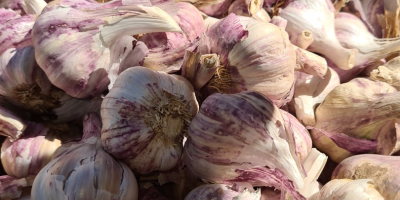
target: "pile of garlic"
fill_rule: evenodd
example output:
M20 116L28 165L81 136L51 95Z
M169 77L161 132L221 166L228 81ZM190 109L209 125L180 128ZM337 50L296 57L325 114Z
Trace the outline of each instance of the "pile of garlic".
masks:
M397 69L400 58L395 53L400 50L400 5L391 0L378 1L310 0L189 0L113 0L109 1L97 0L5 0L0 2L0 122L1 159L0 176L0 199L25 199L42 200L65 199L187 200L219 199L224 200L262 200L266 199L293 200L363 199L367 200L400 199L400 185L397 179L400 150L400 76Z

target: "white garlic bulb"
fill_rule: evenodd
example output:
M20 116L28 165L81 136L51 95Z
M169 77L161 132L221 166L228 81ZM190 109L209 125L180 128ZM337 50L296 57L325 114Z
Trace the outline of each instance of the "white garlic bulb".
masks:
M170 75L163 72L156 72L143 67L134 67L128 69L120 74L113 87L104 99L101 108L101 115L103 123L101 139L105 150L115 157L124 160L129 166L133 170L139 173L144 174L154 171L164 171L169 170L176 166L182 154L182 142L183 136L186 132L190 121L198 111L198 107L193 88L187 80L180 76Z
M38 174L33 183L31 196L32 200L76 199L74 200L103 199L136 200L138 195L138 188L135 176L126 164L116 160L104 151L99 137L101 125L99 118L94 112L84 116L84 133L83 138L80 143L71 145L65 152L46 165Z

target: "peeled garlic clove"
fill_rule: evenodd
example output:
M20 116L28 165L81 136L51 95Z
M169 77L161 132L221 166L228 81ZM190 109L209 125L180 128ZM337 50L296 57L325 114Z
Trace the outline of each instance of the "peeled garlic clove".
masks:
M312 148L312 144L311 137L308 131L294 116L289 113L285 111L280 109L281 114L284 120L286 129L292 134L295 142L295 151L300 160L303 161L306 159Z
M399 182L400 173L398 169L400 159L396 156L391 156L368 154L364 154L360 155L353 156L342 161L335 169L332 175L332 179L371 179L373 186L375 186L376 190L381 194L384 199L398 199L400 196L400 192L396 189L400 187Z
M20 197L22 193L22 188L27 187L31 186L35 177L34 176L30 176L25 178L16 178L11 176L5 175L1 176L0 177L0 198L3 199L15 199Z
M382 66L380 66L376 69L375 69L370 72L370 79L376 81L385 82L391 85L397 89L398 90L400 90L400 77L399 72L400 72L398 67L400 64L400 57L397 57L392 59Z
M65 152L53 160L44 167L35 178L32 188L32 199L42 200L51 199L66 199L70 198L79 199L125 199L136 200L138 197L138 191L136 179L131 170L122 162L116 160L104 151L100 139L100 135L101 123L99 117L94 113L90 113L85 116L84 121L84 134L80 143L71 145Z
M330 91L340 84L340 80L338 75L333 69L329 68L323 79L317 76L311 75L301 72L295 72L296 78L296 83L294 87L294 94L293 99L288 105L293 108L294 108L297 119L303 124L307 126L311 126L315 125L315 110L318 105L323 102L323 101Z
M243 17L238 17L233 14L231 14L226 17L215 24L208 30L200 43L199 52L206 54L214 53L218 55L220 60L220 66L214 76L205 87L204 93L211 94L215 92L219 92L231 94L249 90L260 92L273 101L280 107L290 100L293 91L292 87L294 83L294 69L296 66L296 54L294 49L289 40L287 33L281 28L269 23L265 23L251 18Z
M378 62L388 56L400 50L400 38L395 38L385 39L377 38L369 32L365 24L356 16L349 13L339 13L335 19L335 29L336 35L339 41L343 47L348 48L357 48L359 52L356 57L356 61L353 69L349 70L350 71L335 68L341 78L341 82L346 82L357 76L363 69Z
M290 136L285 129L282 117L277 107L268 99L261 94L256 92L243 92L236 94L223 94L217 93L210 96L203 102L200 111L194 118L190 124L188 134L188 139L185 145L185 163L194 174L203 180L209 182L231 184L238 182L246 182L256 186L271 186L288 192L296 199L305 199L296 191L303 187L303 178L304 176L301 165L290 144L293 143L286 140Z
M11 48L20 48L32 45L32 41L30 32L35 22L35 15L27 15L21 16L13 11L2 8L0 8L0 32L2 33L0 36L0 55L8 49Z
M208 199L231 200L260 200L261 196L261 190L259 189L258 188L255 192L252 187L250 192L247 188L241 191L235 191L231 186L222 184L208 184L206 185L200 186L191 191L186 197L185 200L199 200Z
M57 139L50 139L45 136L49 130L49 129L40 124L30 122L24 132L22 137L17 140L12 142L7 140L2 144L1 151L1 158L2 164L7 174L17 178L21 178L26 177L29 175L36 175L50 160L52 155L61 144L61 141Z
M52 84L60 88L73 97L80 98L92 97L96 96L105 90L109 84L109 80L107 76L110 66L110 47L116 42L119 37L126 35L133 35L151 32L176 31L181 31L176 22L166 12L156 7L138 6L122 6L114 8L102 8L81 10L70 7L61 7L42 13L38 18L32 30L32 36L35 49L35 56L39 65L45 72Z
M21 137L22 133L26 130L27 124L19 117L12 112L1 106L0 107L0 135L6 136L11 142L16 140Z
M311 200L328 200L332 199L351 200L355 199L366 200L385 200L382 196L374 187L370 182L372 180L368 179L351 180L347 179L336 179L332 180L322 187L321 191L315 194L308 199Z
M156 71L163 71L169 73L179 71L182 64L184 55L186 50L192 51L196 48L195 44L200 36L204 32L203 21L203 17L197 8L189 3L184 2L180 2L175 4L179 9L174 19L182 30L182 33L168 32L163 32L146 34L142 37L139 40L144 42L149 48L149 53L146 57L143 65L146 67Z
M306 30L310 31L314 36L314 40L308 48L308 50L322 54L330 59L340 68L346 70L351 69L355 63L355 58L357 53L357 49L346 49L342 47L335 36L334 19L334 10L331 2L322 0L321 1L307 0L300 0L296 1L292 1L283 9L279 12L279 16L289 21L286 30L291 35L297 35Z
M323 102L316 110L316 123L311 133L314 145L321 151L327 154L333 161L338 162L354 154L377 152L377 142L375 139L381 128L388 122L394 119L398 119L400 116L396 110L399 106L397 104L400 93L394 88L386 83L376 82L363 78L356 78L347 83L339 85L328 94ZM386 133L388 137L391 133ZM381 136L378 138L385 138Z
M114 156L125 161L131 169L141 174L146 174L155 171L167 171L177 166L182 153L182 143L183 135L186 134L189 123L198 110L198 106L193 89L189 82L182 77L154 71L143 67L134 67L126 70L119 75L113 87L104 99L101 108L101 113L103 124L101 137L105 150Z

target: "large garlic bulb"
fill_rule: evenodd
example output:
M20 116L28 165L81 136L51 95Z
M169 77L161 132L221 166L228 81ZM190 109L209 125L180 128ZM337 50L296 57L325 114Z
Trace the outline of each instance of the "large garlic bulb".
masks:
M169 170L176 166L182 154L182 143L183 135L186 134L190 121L198 111L198 105L194 93L193 88L187 80L182 77L175 75L169 75L163 72L156 72L143 67L134 67L128 69L120 74L113 87L104 99L101 108L101 115L103 123L101 138L105 149L113 156L123 160L135 171L139 173L144 174L154 171L164 171Z
M304 174L300 163L295 153L292 135L287 132L284 125L284 121L278 108L268 99L258 92L243 92L236 94L221 94L217 93L210 96L203 102L200 110L189 125L188 138L185 144L184 162L194 174L205 181L219 183L247 182L255 186L271 186L289 193L296 199L305 199L297 190L303 188Z
M100 136L101 123L97 114L92 113L85 116L84 121L84 135L80 143L71 145L65 152L46 165L39 173L33 183L31 196L32 200L76 199L74 200L103 199L137 200L138 196L138 189L136 179L134 175L127 165L122 162L116 160L103 150L99 136Z

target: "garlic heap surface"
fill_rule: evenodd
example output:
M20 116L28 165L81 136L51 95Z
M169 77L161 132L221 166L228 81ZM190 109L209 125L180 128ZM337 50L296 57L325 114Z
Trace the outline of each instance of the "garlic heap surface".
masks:
M32 30L32 38L35 49L35 55L37 62L46 74L51 83L63 90L73 97L79 98L94 97L101 93L107 88L110 81L107 76L110 66L110 48L121 36L128 35L133 35L151 32L176 31L180 31L180 28L168 13L157 7L153 7L137 5L108 8L79 9L66 6L58 6L43 12L36 21Z
M322 104L317 107L316 112L316 123L311 132L313 143L318 149L325 153L334 161L338 163L344 159L354 154L369 153L377 153L386 155L394 153L393 150L398 151L396 131L392 132L388 126L383 132L381 129L388 124L394 125L393 120L398 120L400 116L399 110L400 106L398 99L400 94L394 87L382 82L376 82L363 78L355 78L349 82L338 86L328 94ZM389 145L388 141L392 141L393 145ZM380 142L382 140L387 142Z
M296 190L303 188L304 174L300 162L295 153L292 135L287 132L284 125L284 121L277 107L268 99L258 92L243 92L236 94L221 94L217 93L210 96L202 103L201 108L190 124L188 134L188 139L185 144L184 160L189 169L198 177L205 181L219 183L232 184L236 182L247 182L254 186L271 186L281 190L283 197L287 191L295 199L306 199Z
M208 184L206 185L200 186L191 191L185 198L185 200L201 200L208 199L231 200L260 200L261 196L261 189L257 189L256 192L249 184L250 188L241 189L234 186L230 186L222 184Z
M128 69L120 74L113 87L104 99L101 108L101 115L103 124L101 137L105 150L117 158L121 159L127 163L132 170L141 174L146 174L155 171L167 171L178 165L182 152L182 139L187 130L190 121L198 111L198 105L194 93L193 88L187 80L182 77L175 75L169 75L163 72L156 72L143 67L134 67Z
M52 155L61 144L61 140L47 137L46 136L49 129L40 124L28 122L27 127L24 131L23 136L17 140L12 142L9 140L5 140L1 148L1 162L7 174L17 178L21 178L26 177L29 175L36 175L51 159Z
M107 199L136 200L138 196L138 191L136 179L134 175L127 165L122 162L116 160L103 150L100 138L101 123L97 114L90 113L84 116L84 134L80 143L72 145L60 155L45 166L36 177L33 183L31 197L33 200L62 199L80 199L84 200L91 199Z

